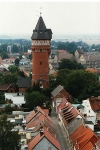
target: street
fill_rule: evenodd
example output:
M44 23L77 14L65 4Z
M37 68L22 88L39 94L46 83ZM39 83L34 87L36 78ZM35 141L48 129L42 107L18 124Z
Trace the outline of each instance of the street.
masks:
M52 120L55 127L56 135L58 141L60 142L61 146L61 150L70 150L69 147L68 143L65 137L62 126L58 123L58 120L57 115L53 109L52 108L51 116L50 116Z

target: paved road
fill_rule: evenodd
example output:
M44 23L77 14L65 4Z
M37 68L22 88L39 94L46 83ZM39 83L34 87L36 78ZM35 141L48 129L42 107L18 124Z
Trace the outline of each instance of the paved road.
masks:
M54 124L56 133L57 139L60 143L61 145L61 150L70 150L67 142L63 131L62 128L58 122L58 120L57 115L53 109L52 108L51 116L50 116Z

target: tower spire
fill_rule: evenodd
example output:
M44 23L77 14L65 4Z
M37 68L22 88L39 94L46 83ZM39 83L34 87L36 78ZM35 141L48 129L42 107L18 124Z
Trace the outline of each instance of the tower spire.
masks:
M42 13L41 11L42 7L40 7L40 17Z

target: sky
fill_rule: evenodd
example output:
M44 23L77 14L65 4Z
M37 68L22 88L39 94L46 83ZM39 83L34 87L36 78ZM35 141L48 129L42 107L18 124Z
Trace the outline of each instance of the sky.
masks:
M32 35L33 30L35 27L40 15L40 11L42 14L41 13L42 16L44 21L47 28L51 28L54 35L57 34L100 34L100 2L93 2L95 1L90 2L86 2L82 1L83 2L76 1L78 2L70 1L72 2L65 1L61 2L61 1L52 2L48 1L49 2L41 1L43 2L21 1L17 2L17 1L12 2L10 1L0 1L0 35L7 35L14 34L21 35L23 34Z

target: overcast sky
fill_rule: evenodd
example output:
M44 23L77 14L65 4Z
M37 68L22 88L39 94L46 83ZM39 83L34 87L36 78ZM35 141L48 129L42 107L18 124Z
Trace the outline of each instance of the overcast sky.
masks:
M5 35L14 34L19 34L17 35L26 34L31 35L33 30L35 27L38 19L40 15L40 9L42 6L41 13L42 11L42 16L47 28L51 28L54 35L55 34L100 34L100 2L46 2L41 2L43 3L37 2L2 2L1 0L0 5L0 34L7 34Z

